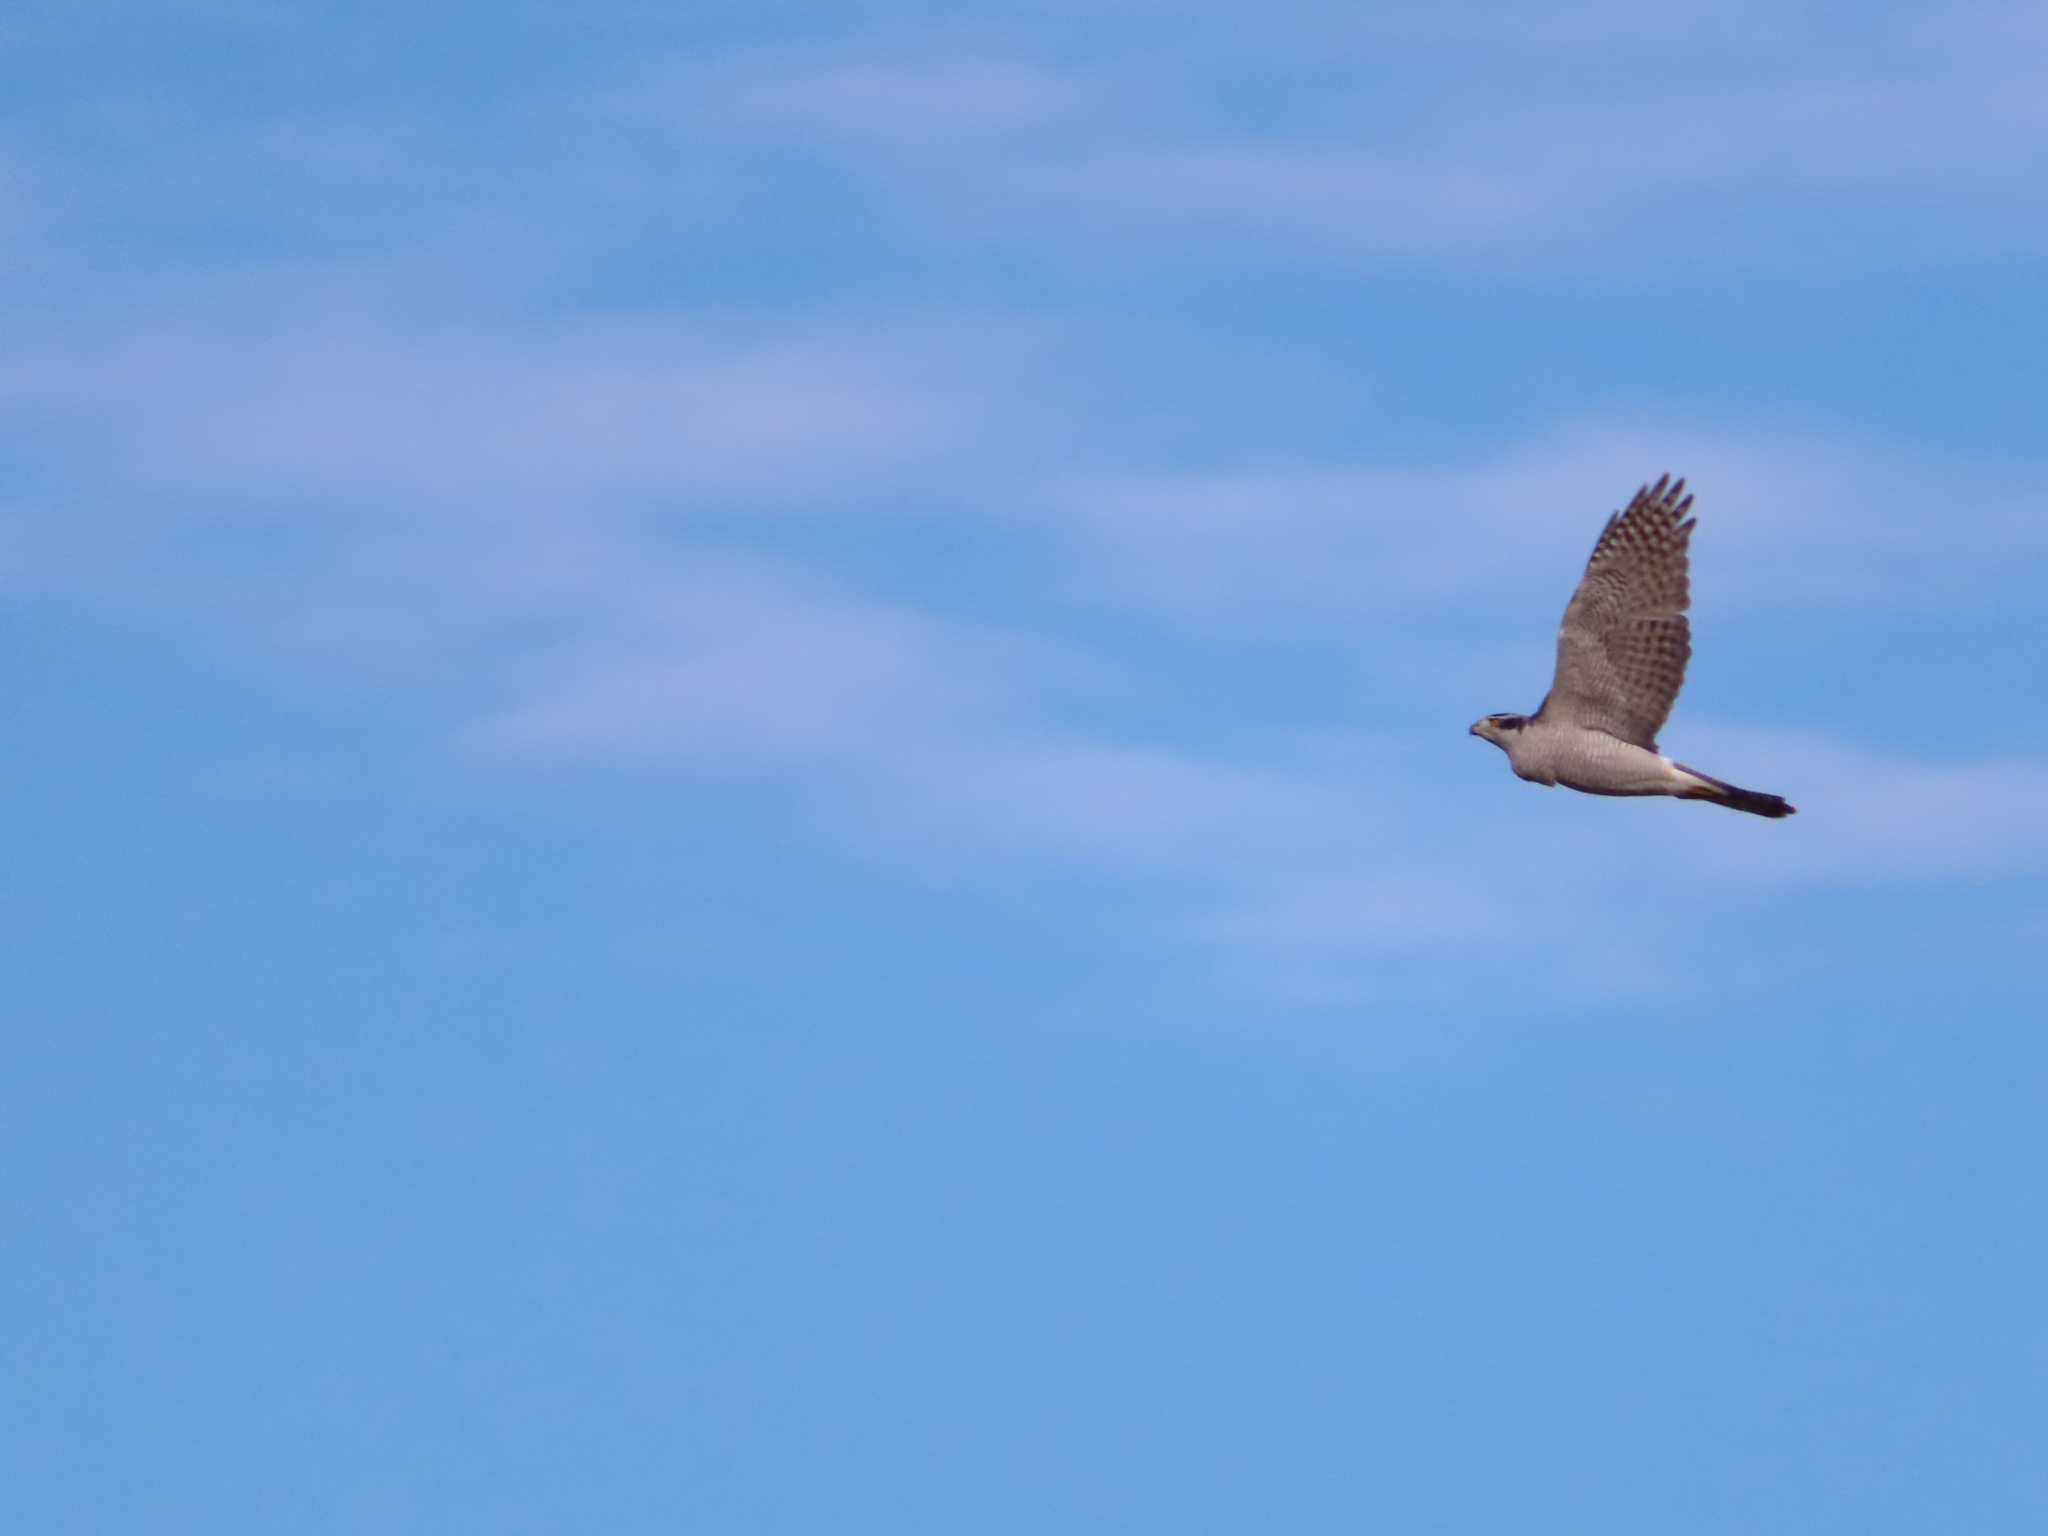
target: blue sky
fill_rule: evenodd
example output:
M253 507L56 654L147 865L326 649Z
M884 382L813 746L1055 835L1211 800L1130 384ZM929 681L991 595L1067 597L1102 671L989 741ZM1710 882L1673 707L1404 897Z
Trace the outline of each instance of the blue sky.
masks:
M1063 4L517 4L24 7L0 26L0 549L9 855L0 869L7 1484L36 1531L2017 1531L2048 1519L2041 988L2048 950L2048 457L2043 457L2048 31L2036 7ZM1529 788L1466 725L1542 698L1556 619L1605 514L1665 469L1697 490L1695 662L1666 750L1801 806L1787 823Z

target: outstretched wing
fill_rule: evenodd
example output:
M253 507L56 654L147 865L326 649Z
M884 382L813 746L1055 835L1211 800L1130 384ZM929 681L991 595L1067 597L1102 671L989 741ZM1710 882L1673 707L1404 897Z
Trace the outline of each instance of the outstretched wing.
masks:
M1651 750L1681 688L1690 654L1688 545L1693 526L1683 482L1664 477L1638 492L1625 510L1608 519L1560 626L1556 677L1537 717L1598 729Z

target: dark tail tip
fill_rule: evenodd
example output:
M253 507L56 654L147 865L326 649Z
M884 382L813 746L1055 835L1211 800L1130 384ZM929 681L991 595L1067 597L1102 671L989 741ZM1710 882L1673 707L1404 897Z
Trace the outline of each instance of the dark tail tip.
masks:
M1714 802L1734 809L1769 818L1781 818L1795 814L1797 809L1782 797L1766 793L1736 789L1731 789L1716 797Z
M1796 808L1781 796L1739 788L1680 764L1680 769L1702 780L1710 787L1686 794L1680 798L1705 800L1736 810L1774 819L1796 814Z

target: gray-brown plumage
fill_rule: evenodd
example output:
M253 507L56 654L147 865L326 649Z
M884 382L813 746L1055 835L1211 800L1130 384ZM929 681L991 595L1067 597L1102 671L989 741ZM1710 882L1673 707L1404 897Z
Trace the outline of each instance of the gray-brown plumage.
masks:
M1625 510L1609 517L1559 628L1555 682L1535 718L1546 719L1554 709L1577 724L1596 727L1652 751L1680 691L1691 654L1690 628L1689 543L1695 523L1688 515L1694 499L1667 476L1638 492Z
M1502 747L1519 777L1605 795L1663 795L1705 800L1766 817L1787 817L1795 809L1781 797L1738 788L1663 757L1656 743L1683 683L1691 651L1689 620L1689 544L1694 525L1683 483L1666 476L1639 491L1626 508L1608 519L1560 626L1554 684L1535 716L1495 713L1474 724L1471 732Z

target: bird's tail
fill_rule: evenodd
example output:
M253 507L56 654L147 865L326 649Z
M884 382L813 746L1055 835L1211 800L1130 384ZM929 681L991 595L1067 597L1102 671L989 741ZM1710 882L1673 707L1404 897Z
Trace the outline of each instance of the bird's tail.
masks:
M1675 764L1679 770L1698 782L1699 788L1680 791L1679 798L1704 800L1733 809L1770 818L1780 818L1794 814L1796 808L1780 796L1736 787L1681 764Z

